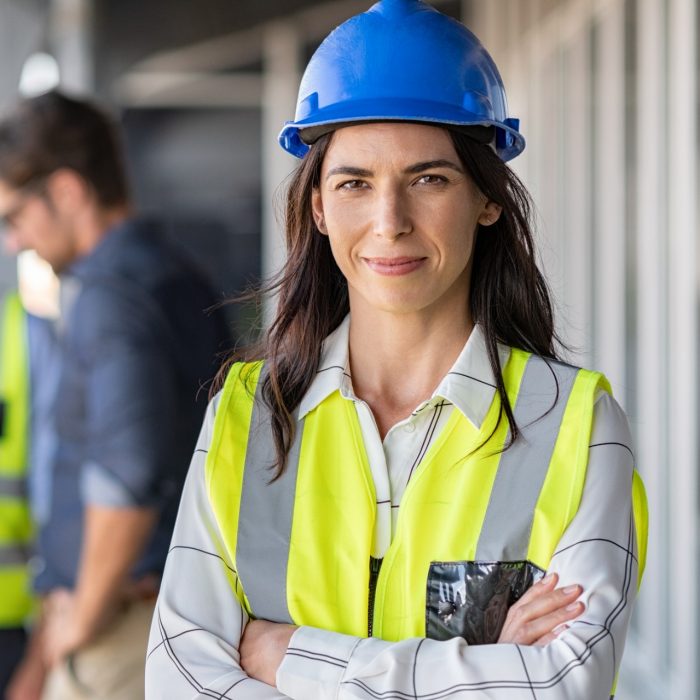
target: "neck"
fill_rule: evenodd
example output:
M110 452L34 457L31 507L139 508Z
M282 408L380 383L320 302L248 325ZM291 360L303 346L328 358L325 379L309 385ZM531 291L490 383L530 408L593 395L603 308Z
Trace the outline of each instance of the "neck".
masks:
M473 326L466 303L440 312L405 314L384 313L373 310L369 313L353 309L351 315L349 345L353 388L357 396L369 404L372 409L382 436L398 421L408 416L417 405L429 398L457 359L471 333Z
M83 257L91 253L110 230L122 223L131 215L131 210L128 204L107 208L96 208L88 210L76 227L76 251L77 257Z

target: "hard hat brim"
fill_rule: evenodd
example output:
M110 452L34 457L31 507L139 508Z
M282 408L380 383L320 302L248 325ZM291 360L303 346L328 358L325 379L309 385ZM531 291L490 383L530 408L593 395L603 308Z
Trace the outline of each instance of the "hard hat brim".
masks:
M451 127L493 127L497 133L492 147L504 161L512 159L525 149L525 140L514 125L501 122L457 108L422 100L388 99L379 104L374 100L368 100L365 105L354 101L350 104L339 103L316 111L311 118L298 118L294 121L286 123L279 136L280 145L291 154L302 159L309 149L309 144L321 135L342 127L360 123L394 121L421 123Z

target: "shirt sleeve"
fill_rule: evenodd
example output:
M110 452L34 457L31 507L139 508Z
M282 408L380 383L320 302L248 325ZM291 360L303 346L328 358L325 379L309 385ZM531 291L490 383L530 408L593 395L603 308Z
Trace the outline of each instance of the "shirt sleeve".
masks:
M107 507L158 507L170 493L164 493L180 484L172 484L173 464L173 431L177 425L177 408L181 403L178 393L181 389L168 343L175 342L159 308L150 297L105 279L101 284L88 284L73 308L66 350L72 355L66 363L66 372L71 384L62 387L61 399L66 402L61 420L61 431L65 442L80 445L81 474L80 487L83 501L92 505ZM180 481L184 471L181 467L176 471ZM72 391L79 386L83 391Z
M248 618L233 591L236 581L234 567L228 557L206 492L204 467L213 429L216 399L208 408L185 485L152 625L146 661L146 700L181 700L199 698L215 698L221 700L278 700L286 697L273 687L248 677L240 667L238 647Z
M559 586L581 584L586 610L554 641L544 647L509 644L469 646L460 638L444 641L416 638L393 643L377 639L360 639L309 627L300 627L293 635L276 679L279 690L296 700L417 699L436 700L455 696L479 700L606 700L611 697L637 588L638 562L632 507L633 456L627 419L618 404L607 393L601 393L596 402L588 468L581 504L551 560L550 571L559 574Z

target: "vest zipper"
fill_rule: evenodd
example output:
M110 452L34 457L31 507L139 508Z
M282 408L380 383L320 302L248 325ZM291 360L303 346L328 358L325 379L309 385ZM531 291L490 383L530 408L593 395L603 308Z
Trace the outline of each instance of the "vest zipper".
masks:
M383 560L370 557L369 597L368 602L368 637L373 637L373 622L377 581Z

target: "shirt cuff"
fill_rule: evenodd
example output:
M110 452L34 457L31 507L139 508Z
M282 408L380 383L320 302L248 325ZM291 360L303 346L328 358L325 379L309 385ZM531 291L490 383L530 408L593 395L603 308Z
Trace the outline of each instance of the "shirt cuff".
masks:
M278 690L292 699L312 698L320 700L333 700L337 698L339 687L353 652L361 639L316 628L302 626L297 629L292 636L284 659L277 672L276 681Z
M91 505L108 508L121 508L144 507L148 504L144 500L139 500L134 492L114 475L109 473L102 465L93 461L84 463L80 480L80 491L83 502Z

